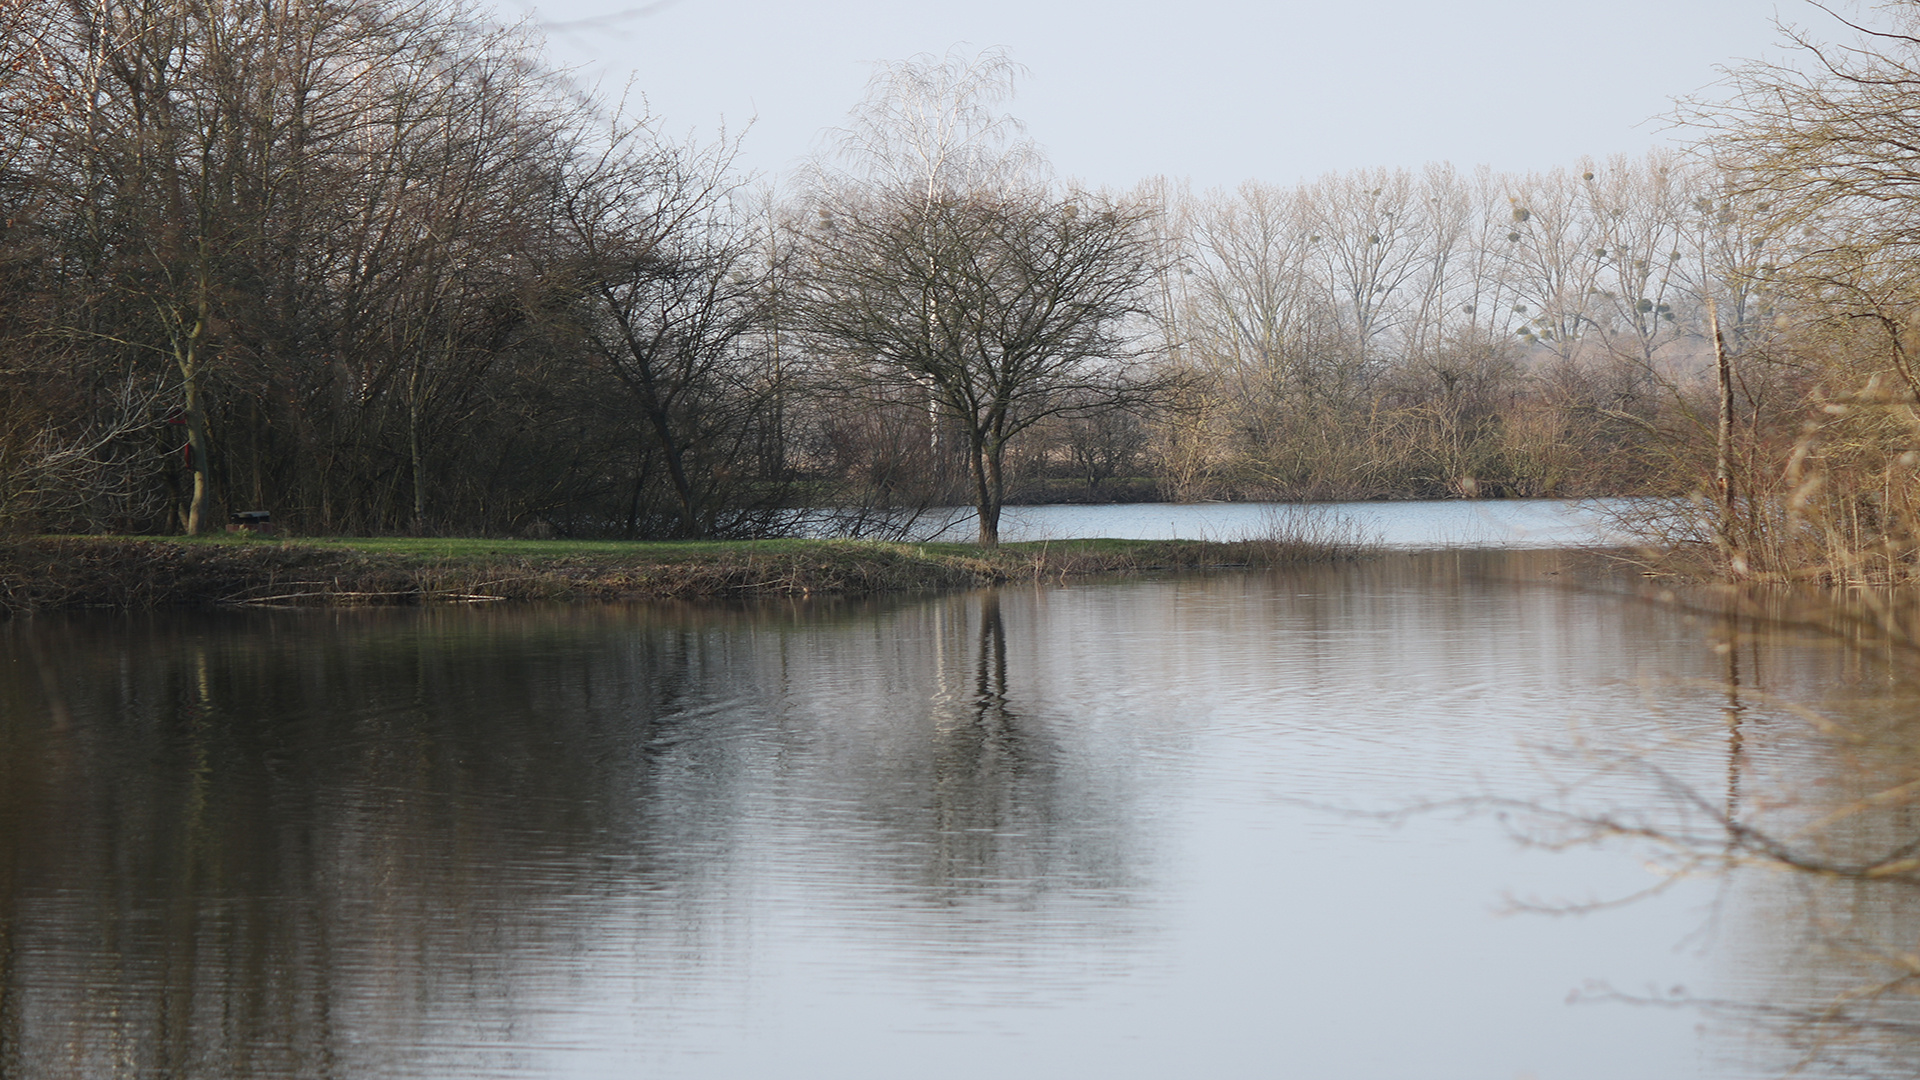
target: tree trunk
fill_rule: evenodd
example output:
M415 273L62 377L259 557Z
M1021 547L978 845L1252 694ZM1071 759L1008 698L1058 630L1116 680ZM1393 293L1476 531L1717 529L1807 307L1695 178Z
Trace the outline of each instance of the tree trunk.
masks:
M185 533L190 536L199 535L205 526L210 488L208 443L205 412L198 374L183 364L185 406L183 410L187 428L189 465L192 486L184 522Z
M408 395L409 449L411 470L413 511L412 532L423 535L426 531L426 473L420 433L420 390L421 374L418 359L410 375Z
M1709 329L1714 351L1719 403L1716 443L1715 479L1717 511L1717 538L1734 577L1744 576L1744 559L1737 550L1735 493L1731 459L1734 416L1734 401L1730 361L1717 315L1717 301L1709 294L1706 304Z
M662 409L650 401L648 411L650 423L654 430L680 510L682 538L699 539L704 538L698 517L695 495L683 458L683 449L675 438L671 422Z
M976 435L970 454L975 482L978 523L978 545L992 549L999 545L999 525L1004 499L1002 460L1004 452L1004 442L990 444Z
M189 466L192 477L192 488L183 524L187 536L198 536L206 525L206 508L210 493L209 455L205 405L201 380L201 348L208 324L209 302L203 280L191 330L176 340L175 359L182 377L184 419L187 427Z

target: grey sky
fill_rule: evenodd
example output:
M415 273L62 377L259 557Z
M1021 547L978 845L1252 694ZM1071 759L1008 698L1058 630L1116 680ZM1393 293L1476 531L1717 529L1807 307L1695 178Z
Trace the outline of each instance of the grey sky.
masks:
M1716 66L1772 49L1774 13L1829 31L1831 19L1797 0L1615 0L1604 3L1508 0L1306 2L1302 0L1072 3L1061 0L990 0L937 4L845 0L811 3L741 0L504 0L502 14L529 9L557 27L549 35L554 58L615 91L630 74L668 130L713 137L723 121L735 131L752 119L740 163L763 173L782 173L856 102L874 61L943 50L956 43L1004 46L1031 70L1014 107L1063 175L1119 187L1156 174L1190 178L1202 188L1254 178L1286 183L1336 170L1438 161L1522 171L1571 163L1580 156L1642 151L1667 139L1655 115L1717 78Z

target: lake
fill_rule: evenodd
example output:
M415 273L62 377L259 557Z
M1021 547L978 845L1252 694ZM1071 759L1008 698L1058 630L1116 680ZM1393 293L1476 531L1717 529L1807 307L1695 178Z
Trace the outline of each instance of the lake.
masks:
M1865 944L1912 949L1913 889L1724 866L1724 822L1817 819L1872 773L1832 730L1906 731L1912 696L1857 649L1716 614L1575 552L1459 549L1391 554L1349 565L850 601L74 615L0 623L0 1076L25 1077L882 1077L1726 1078L1782 1075L1808 1052L1806 1014L1885 973L1860 959ZM1910 1068L1913 1048L1881 1027L1802 1075L1862 1075ZM1841 840L1873 844L1905 819L1863 814Z
M1557 548L1620 545L1632 539L1615 525L1613 515L1634 505L1635 499L1580 500L1516 499L1352 502L1344 503L1220 503L1011 506L1003 509L1002 538L1010 542L1091 537L1142 539L1238 539L1296 526L1334 527L1351 530L1393 550L1416 550L1436 548ZM970 540L975 527L965 520L948 533L955 538Z

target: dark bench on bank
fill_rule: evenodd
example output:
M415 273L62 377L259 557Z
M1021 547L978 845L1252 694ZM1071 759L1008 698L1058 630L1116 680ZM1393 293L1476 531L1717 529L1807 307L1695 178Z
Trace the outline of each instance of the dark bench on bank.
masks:
M262 534L269 534L274 531L270 511L262 510L238 511L230 513L226 531L231 533L246 532Z

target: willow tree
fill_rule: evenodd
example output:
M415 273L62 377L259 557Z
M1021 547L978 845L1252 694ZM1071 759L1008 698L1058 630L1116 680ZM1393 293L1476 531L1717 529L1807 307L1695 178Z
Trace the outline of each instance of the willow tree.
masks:
M799 254L793 320L833 367L843 390L885 401L924 393L935 439L942 428L958 433L971 478L981 545L998 544L1007 446L1045 418L1135 406L1163 385L1146 369L1140 335L1157 269L1146 207L1086 192L1055 189L1038 152L999 105L1010 97L1019 69L1000 52L975 56L920 57L880 70L845 133L840 164L820 166L813 179L812 208Z

